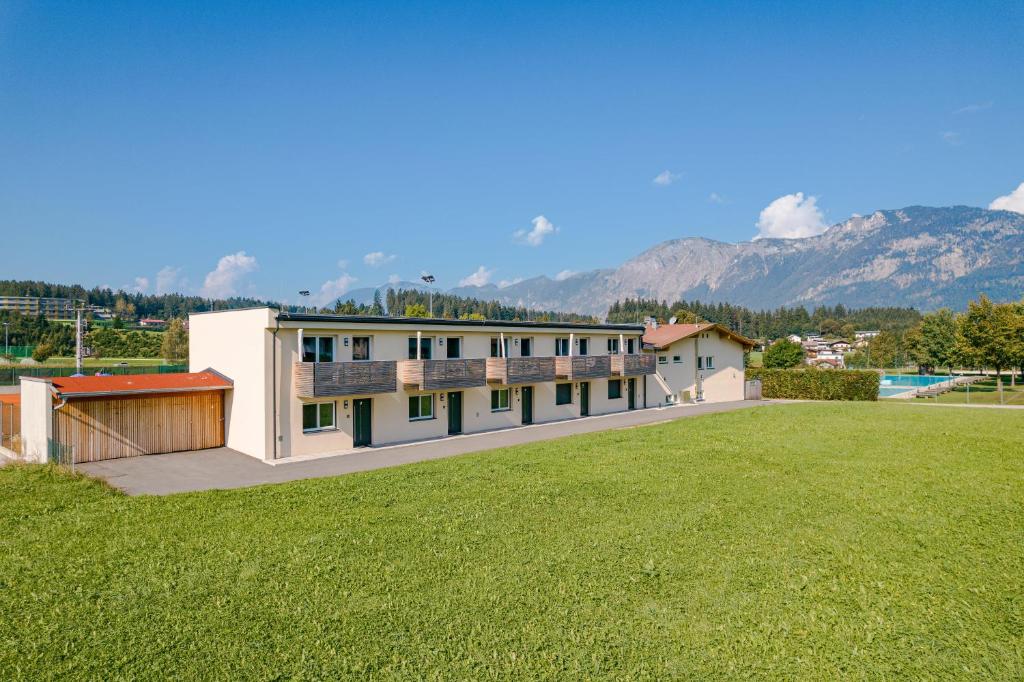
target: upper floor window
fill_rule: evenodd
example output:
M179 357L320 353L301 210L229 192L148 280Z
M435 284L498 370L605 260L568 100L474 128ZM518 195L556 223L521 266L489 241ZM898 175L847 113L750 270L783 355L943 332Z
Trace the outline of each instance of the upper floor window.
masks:
M658 364L667 364L668 360L668 356L663 355L659 355L658 358Z
M371 359L370 342L370 337L366 336L357 336L352 338L352 357L353 361L367 361Z
M682 359L680 355L674 355L673 358L673 363L677 364L681 364L682 363Z
M579 355L589 355L589 338L578 338Z
M302 343L302 362L334 362L334 336L303 336Z
M714 369L714 356L706 356L705 361L705 368L710 370Z
M700 370L704 369L704 360L703 356L697 356L696 361L697 359L697 369Z
M492 337L490 340L490 357L508 357L509 353L509 338L504 338L504 351L503 356L499 354L500 341L498 337Z
M459 337L448 337L446 340L446 357L449 359L456 359L461 358L461 343L462 339Z
M408 342L408 359L431 359L433 341L432 337L421 337L419 340L419 355L417 355L417 337L409 337Z
M615 338L608 338L607 341L607 348L608 354L619 354L619 339Z
M555 338L555 356L569 356L569 338Z
M523 357L528 357L532 356L533 339L529 337L523 337L520 342L520 355Z
M636 339L632 338L628 338L626 342L626 347L627 345L626 352L629 354L634 354L636 351Z

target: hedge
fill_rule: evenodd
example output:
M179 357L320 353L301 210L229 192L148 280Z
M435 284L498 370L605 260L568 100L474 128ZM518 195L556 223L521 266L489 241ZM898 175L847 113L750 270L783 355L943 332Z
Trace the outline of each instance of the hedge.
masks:
M880 375L875 371L823 369L748 369L745 376L749 380L759 379L762 383L762 396L766 398L823 400L850 400L873 401L878 399Z

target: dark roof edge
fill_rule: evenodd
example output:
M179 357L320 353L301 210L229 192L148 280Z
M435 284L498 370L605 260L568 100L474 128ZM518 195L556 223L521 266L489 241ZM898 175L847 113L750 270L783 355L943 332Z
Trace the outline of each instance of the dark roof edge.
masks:
M338 322L376 324L399 324L453 326L486 327L500 326L516 328L565 328L624 331L642 333L645 329L643 325L618 324L594 324L563 322L542 322L495 320L473 320L408 317L390 317L297 313L280 312L279 317L280 321L305 322Z

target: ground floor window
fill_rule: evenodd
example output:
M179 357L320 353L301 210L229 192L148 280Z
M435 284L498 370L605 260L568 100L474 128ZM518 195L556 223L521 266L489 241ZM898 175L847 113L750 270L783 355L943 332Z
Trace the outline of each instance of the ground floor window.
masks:
M509 389L497 389L491 391L491 412L506 411L510 409L509 396Z
M334 402L327 402L325 403L312 403L304 404L302 412L303 418L303 432L321 431L336 428L335 414L336 406Z
M556 405L572 404L572 384L566 383L561 384L556 384Z
M622 383L620 379L608 380L608 399L618 399L622 397Z
M426 395L409 396L409 420L420 420L433 418L434 413L433 408L434 398L433 394L424 394Z

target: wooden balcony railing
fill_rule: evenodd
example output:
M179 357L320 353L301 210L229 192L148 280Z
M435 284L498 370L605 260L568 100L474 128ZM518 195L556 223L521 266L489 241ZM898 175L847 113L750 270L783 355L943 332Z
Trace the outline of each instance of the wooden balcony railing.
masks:
M611 372L610 361L610 356L604 355L602 356L561 356L555 358L555 365L556 377L560 379L572 380L609 377Z
M643 354L628 354L614 355L610 356L611 360L611 369L612 373L621 376L635 376L653 374L656 372L656 356L649 353Z
M425 391L459 388L472 388L486 385L486 367L485 358L474 359L401 360L397 363L398 379L403 385Z
M555 357L513 357L511 358L487 358L486 363L486 377L488 382L503 385L528 384L555 381Z
M396 361L361 361L357 362L330 362L320 363L298 362L294 363L294 377L297 397L309 398L388 393L397 391L396 368Z

